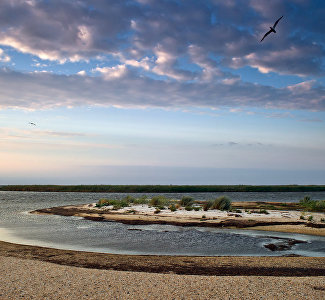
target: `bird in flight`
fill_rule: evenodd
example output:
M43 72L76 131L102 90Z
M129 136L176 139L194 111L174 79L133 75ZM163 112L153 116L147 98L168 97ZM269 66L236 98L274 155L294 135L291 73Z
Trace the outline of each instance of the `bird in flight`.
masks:
M273 27L270 27L270 30L266 33L265 34L261 40L260 42L262 42L266 36L273 32L276 33L275 28L278 23L283 17L282 15L274 24Z
M32 122L29 122L30 125L36 126L36 124Z

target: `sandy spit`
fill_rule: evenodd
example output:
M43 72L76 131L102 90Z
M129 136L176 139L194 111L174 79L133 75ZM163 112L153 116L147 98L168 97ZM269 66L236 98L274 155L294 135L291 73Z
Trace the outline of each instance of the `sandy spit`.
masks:
M311 277L284 277L252 276L248 277L242 276L213 276L162 274L139 272L127 272L108 270L102 270L63 266L51 263L19 258L0 256L0 299L176 299L277 299L325 299L325 276Z
M155 214L155 208L144 205L136 205L118 210L114 211L109 207L96 208L94 203L90 204L78 205L74 205L41 209L30 212L36 214L52 214L68 216L77 216L96 221L114 221L132 225L147 224L167 224L181 226L215 227L251 229L258 230L286 232L325 236L325 225L321 220L325 219L325 213L307 213L304 220L300 219L302 212L298 211L269 210L268 215L257 213L248 213L242 210L242 213L230 213L218 210L210 210L206 212L198 211L187 211L183 209L172 212L169 210L162 210L159 214ZM306 220L307 216L313 216L313 223Z

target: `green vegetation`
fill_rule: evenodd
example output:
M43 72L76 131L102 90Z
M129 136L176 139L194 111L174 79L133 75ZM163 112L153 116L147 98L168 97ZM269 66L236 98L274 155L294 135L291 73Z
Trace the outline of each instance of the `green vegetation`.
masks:
M180 205L185 207L188 206L192 206L194 204L194 200L193 197L187 196L183 196L180 201L180 203L179 201Z
M171 204L169 207L169 209L173 212L175 212L177 209L175 205L176 204Z
M213 205L213 201L211 200L207 201L203 204L203 209L204 211L208 211L212 206Z
M260 185L256 186L250 185L6 185L0 187L0 190L5 191L29 191L52 192L72 192L117 193L182 193L205 192L302 192L321 191L325 191L325 185Z
M187 205L189 206L185 206L185 210L190 211L194 210L193 209L193 206Z
M312 200L309 196L305 196L304 198L299 201L299 204L307 211L313 211L324 212L325 210L325 200Z
M230 210L231 208L231 199L226 196L221 196L217 198L213 201L213 203L211 209L226 210Z
M261 210L251 210L250 213L263 214L269 214L269 212L268 211L264 209L259 209Z
M308 221L312 222L311 221L313 220L313 216L311 214L308 218Z
M150 205L148 206L159 207L164 207L170 205L173 200L171 200L161 195L157 195L159 196L155 196L150 199L148 204Z

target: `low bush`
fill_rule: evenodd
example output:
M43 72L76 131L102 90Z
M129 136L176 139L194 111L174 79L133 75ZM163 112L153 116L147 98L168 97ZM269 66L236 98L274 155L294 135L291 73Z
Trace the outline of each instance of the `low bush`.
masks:
M204 202L203 206L203 210L206 211L207 211L212 207L213 203L213 201L211 200Z
M185 210L188 211L192 211L193 209L193 207L188 205L189 206L185 206Z
M140 204L148 204L149 202L149 201L148 197L144 195L145 196L139 197L141 198L137 198L132 202L137 205Z
M156 207L161 206L167 206L170 202L171 201L164 196L160 195L152 197L149 201L149 205L152 206Z
M175 212L177 209L175 205L176 204L171 204L169 207L169 209L173 212Z
M201 206L196 206L192 208L196 211L198 211L202 210L202 207Z
M193 197L187 196L183 196L180 201L180 203L179 201L180 205L184 207L193 205L194 201Z
M230 210L231 208L231 199L226 196L221 196L217 198L213 201L213 203L211 209L226 210Z
M313 216L312 215L308 216L308 219L307 220L311 222L313 220Z
M160 209L156 208L156 211L155 209L154 214L158 214L162 211Z
M304 207L305 210L310 211L321 211L319 212L325 211L325 200L312 200L309 196L305 196L304 198L299 201L299 204Z

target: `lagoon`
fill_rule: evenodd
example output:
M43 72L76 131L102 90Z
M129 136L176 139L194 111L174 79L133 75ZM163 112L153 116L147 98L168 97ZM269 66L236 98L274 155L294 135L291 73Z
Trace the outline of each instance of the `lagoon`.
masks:
M72 205L96 202L101 198L112 198L119 199L128 195L123 193L89 193L11 192L0 191L0 198L0 239L12 242L65 249L124 254L189 255L210 256L223 255L246 256L274 256L290 254L312 256L325 256L325 237L320 237L296 234L265 232L210 228L188 228L166 225L127 225L114 222L95 222L76 217L68 217L48 215L32 215L27 211L55 206ZM234 201L271 201L294 202L308 195L317 200L325 199L325 192L315 192L303 193L299 192L271 193L209 193L163 194L167 197L179 199L185 195L189 195L198 200L207 200L215 198L221 195L226 195ZM278 237L287 239L293 238L308 242L295 245L291 250L273 252L265 248L265 244L276 241ZM144 194L128 194L139 198ZM150 197L157 194L146 194Z

